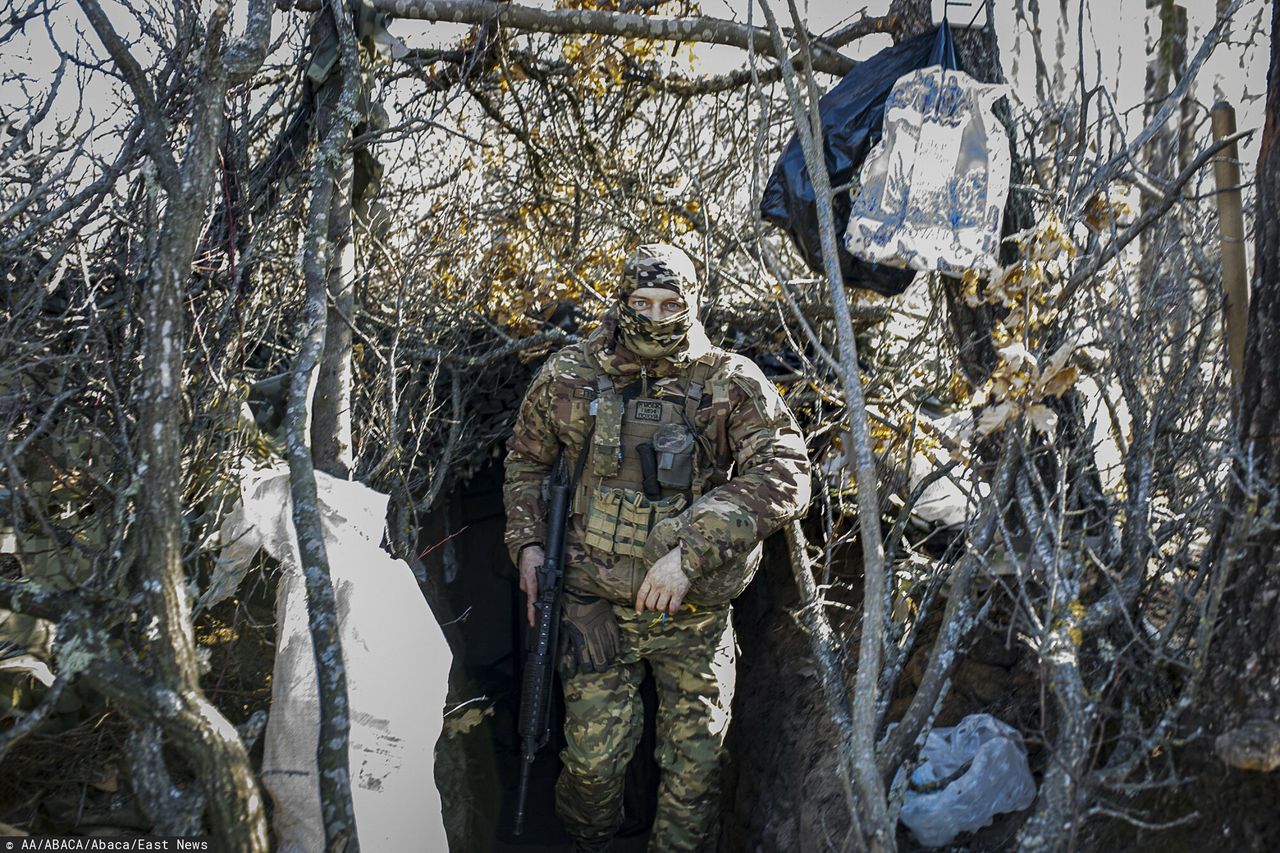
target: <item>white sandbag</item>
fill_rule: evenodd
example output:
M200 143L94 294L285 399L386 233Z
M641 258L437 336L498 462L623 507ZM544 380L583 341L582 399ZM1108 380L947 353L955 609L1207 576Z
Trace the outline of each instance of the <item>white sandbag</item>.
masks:
M932 526L959 528L971 517L981 499L989 493L989 484L976 480L969 466L962 463L956 465L948 475L934 481L921 492L911 511L911 519L927 527ZM920 483L949 462L949 458L966 457L972 453L973 414L967 409L934 419L922 411L915 414L921 435L933 440L918 448L911 459L906 492L913 493ZM940 449L926 449L928 444L942 444Z
M317 487L347 676L351 723L349 754L353 800L360 846L369 851L446 851L448 847L434 774L434 746L441 733L451 655L442 631L426 603L407 564L389 557L380 547L387 497L359 484L317 473ZM222 527L223 550L214 584L220 594L233 585L259 546L281 563L283 572L277 599L277 652L272 683L272 706L267 725L262 779L274 802L273 831L281 853L314 853L324 849L316 766L319 708L314 658L308 627L305 587L293 528L288 468L282 464L262 471L246 471L242 479L242 498Z
M1010 153L1007 133L992 111L992 104L1007 92L1006 86L979 83L963 72L932 66L906 74L897 81L886 103L882 140L862 166L845 236L846 246L853 256L890 266L959 275L970 268L984 273L996 270L1003 212L1010 182Z
M1018 731L989 714L975 714L964 717L957 726L931 730L921 751L921 763L912 774L899 818L923 846L936 847L948 844L962 832L970 832L988 825L995 814L1026 809L1036 796L1036 786L1028 766L1023 739Z

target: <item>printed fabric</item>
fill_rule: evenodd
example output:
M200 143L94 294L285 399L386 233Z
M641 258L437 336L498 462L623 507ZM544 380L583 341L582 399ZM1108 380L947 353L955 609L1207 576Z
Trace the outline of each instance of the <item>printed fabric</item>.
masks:
M655 757L661 770L656 818L647 848L655 853L700 853L714 849L719 815L721 758L734 695L736 646L728 606L680 612L657 620L652 613L637 614L632 607L614 607L620 631L621 653L604 671L581 671L564 679L566 747L560 752L564 767L556 787L557 812L569 833L579 840L607 842L623 822L623 793L626 769L643 731L643 708L639 692L647 661L652 670L659 699L658 742Z
M986 273L996 270L1002 220L1010 179L1010 153L1007 133L992 111L993 103L1006 93L1007 86L979 83L963 72L934 66L907 73L897 81L886 104L882 143L868 156L855 189L845 241L850 253L862 259L892 266L959 275L970 269Z

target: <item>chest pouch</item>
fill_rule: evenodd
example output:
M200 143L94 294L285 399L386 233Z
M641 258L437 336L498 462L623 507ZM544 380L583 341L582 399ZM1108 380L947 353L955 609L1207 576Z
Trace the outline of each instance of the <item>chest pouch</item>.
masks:
M656 459L657 478L660 485L669 489L686 490L692 487L695 446L694 434L682 423L667 423L657 429L652 438L652 444Z
M591 464L592 473L599 478L610 478L618 475L622 452L621 431L625 402L616 391L607 376L600 376L597 398L591 403L595 417L595 430L592 443Z
M663 519L679 514L689 504L684 494L678 494L658 500L649 500L641 491L595 484L592 488L585 519L585 532L583 543L587 548L607 554L628 557L643 557L645 543L653 526Z
M728 433L728 424L731 408L731 400L729 382L726 377L719 377L710 384L712 401L710 421L713 450L711 458L711 470L707 472L707 487L714 488L728 481L734 462L733 453Z

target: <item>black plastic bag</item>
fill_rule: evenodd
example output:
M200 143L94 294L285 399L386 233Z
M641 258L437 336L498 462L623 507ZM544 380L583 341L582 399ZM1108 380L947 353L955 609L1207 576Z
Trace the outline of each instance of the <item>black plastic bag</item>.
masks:
M854 177L872 147L881 138L885 102L898 78L912 71L940 64L951 70L957 68L950 26L944 21L938 28L886 49L858 65L819 101L826 166L832 187L845 185ZM764 189L760 205L762 218L787 230L806 263L817 273L824 272L814 191L798 138L794 134L780 157ZM832 200L842 278L846 286L868 289L889 296L903 292L916 275L915 270L904 270L864 261L846 252L842 237L848 222L851 204L848 192L839 192Z

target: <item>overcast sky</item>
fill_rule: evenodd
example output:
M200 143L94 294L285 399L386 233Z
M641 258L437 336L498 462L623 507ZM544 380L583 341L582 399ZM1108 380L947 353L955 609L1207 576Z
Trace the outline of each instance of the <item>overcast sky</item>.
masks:
M1125 133L1135 133L1142 125L1141 105L1147 58L1146 49L1158 32L1158 23L1144 0L1063 0L1039 3L1043 16L1040 43L1051 67L1061 55L1056 71L1063 86L1076 87L1079 73L1077 16L1084 1L1083 30L1084 75L1087 83L1102 82L1123 115ZM1199 75L1194 94L1205 108L1223 96L1236 104L1241 129L1261 125L1269 32L1268 0L1247 0L1233 21L1232 42L1219 46ZM1017 23L1014 10L1030 0L996 0L996 23L1003 66L1020 101L1028 107L1035 104L1032 34ZM7 45L2 61L9 70L20 69L27 73L29 90L37 92L48 85L55 64L47 35L33 25L27 37ZM812 30L826 32L862 14L860 5L842 0L801 0ZM466 27L397 20L391 30L411 45L451 44ZM80 126L97 126L102 132L125 113L105 85L88 92ZM743 66L746 54L733 47L699 46L696 50L699 71L714 73ZM1214 19L1216 0L1188 0L1189 36L1188 55L1193 55ZM75 3L63 2L53 31L66 47L76 43L76 33L88 29ZM747 22L747 0L702 0L703 14ZM869 36L845 49L854 59L863 59L889 44L888 36ZM69 79L54 117L63 119L76 107L75 81ZM1247 180L1252 174L1257 151L1257 133L1240 151ZM12 85L0 94L0 108L21 101L24 95ZM865 5L866 14L884 14L890 0L872 0ZM972 8L952 7L952 22L957 25L972 16ZM126 34L138 29L117 12L113 16ZM550 7L554 0L517 0ZM785 3L773 0L778 15L785 15ZM278 12L275 21L277 31L285 18ZM752 20L758 25L762 23L758 7ZM934 2L936 14L941 14L942 2ZM1250 27L1261 27L1261 33L1250 33ZM96 37L88 36L98 51ZM825 86L833 79L823 76Z
M1100 80L1112 94L1117 108L1127 115L1126 130L1131 133L1141 128L1141 105L1147 62L1146 48L1159 33L1159 22L1144 0L1084 0L1083 48L1086 79L1091 83ZM1240 127L1260 126L1267 61L1269 17L1265 0L1247 0L1234 19L1233 43L1220 45L1197 77L1196 95L1206 107L1224 96L1237 107ZM1035 104L1033 35L1016 21L1015 9L1027 0L996 0L996 24L1003 66L1019 98L1027 105ZM1065 19L1057 2L1041 2L1041 44L1049 64L1061 51L1060 80L1073 87L1077 85L1080 0L1065 0ZM813 0L800 6L815 32L829 31L865 13L878 15L886 13L890 0L870 0L864 4L842 0ZM411 44L446 44L465 28L414 21L397 21L391 30ZM695 50L702 70L716 74L745 64L745 52L733 47L702 45ZM1189 56L1194 54L1215 18L1215 0L1188 0ZM705 15L747 22L747 0L702 0L701 7ZM888 36L870 36L848 47L845 52L855 59L864 59L891 43ZM953 4L949 15L954 26L972 19L975 7ZM1242 156L1250 173L1256 156L1256 137L1245 144ZM1249 38L1249 27L1260 24L1263 30L1248 49L1240 44ZM775 13L785 20L786 3L774 0ZM551 0L519 0L533 5L552 6ZM935 19L940 19L944 2L935 0ZM764 24L757 6L752 19L756 25Z

